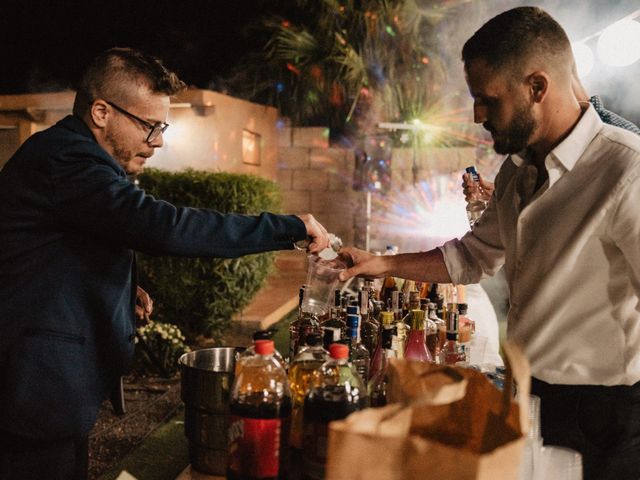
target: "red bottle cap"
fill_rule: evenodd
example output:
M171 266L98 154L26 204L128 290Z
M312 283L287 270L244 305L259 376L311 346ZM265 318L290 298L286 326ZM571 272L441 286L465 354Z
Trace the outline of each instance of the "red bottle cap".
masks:
M344 344L334 343L329 346L329 351L331 358L336 359L341 359L348 358L349 352L349 347Z
M263 355L273 354L274 350L274 344L273 340L255 340L254 345L256 354Z

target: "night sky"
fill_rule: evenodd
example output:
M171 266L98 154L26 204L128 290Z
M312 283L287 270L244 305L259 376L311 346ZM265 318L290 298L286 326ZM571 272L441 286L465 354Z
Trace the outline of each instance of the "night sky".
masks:
M243 33L252 21L278 6L278 0L214 0L184 1L166 0L102 1L55 1L3 0L0 6L0 94L52 91L73 87L84 67L97 53L113 46L128 46L140 48L163 59L166 65L177 72L188 84L203 88L215 86L215 80L225 73L245 51L261 48L265 39Z
M113 1L79 0L1 0L0 5L0 94L58 91L67 88L73 88L84 67L97 53L114 46L128 46L140 48L159 57L189 85L217 90L242 56L251 51L260 51L267 39L248 28L252 23L270 13L287 12L286 16L292 20L290 6L295 0L117 0ZM541 5L559 20L573 39L579 39L602 28L613 21L640 7L638 0L538 0L532 3ZM640 74L640 61L628 68L600 68L584 82L589 92L601 94L607 107L640 124L640 97L637 93L637 80ZM474 0L462 8L467 14L453 16L458 29L466 37L492 15L518 4L530 3L525 0ZM468 14L474 8L485 11L481 19ZM459 61L456 57L452 70L457 75L461 75ZM431 0L417 0L425 5Z

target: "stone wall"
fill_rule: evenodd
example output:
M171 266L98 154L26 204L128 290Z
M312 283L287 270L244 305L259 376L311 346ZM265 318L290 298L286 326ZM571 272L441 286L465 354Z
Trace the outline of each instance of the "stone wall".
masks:
M319 127L295 128L280 128L279 143L278 182L282 190L284 212L294 214L312 213L328 230L342 239L345 245L362 244L356 229L357 213L363 209L364 193L352 191L352 183L355 163L352 150L329 146L328 129Z
M364 248L367 234L367 220L366 215L367 193L353 191L355 160L353 150L329 146L327 128L280 128L279 137L278 182L282 188L284 212L294 214L311 213L330 231L342 238L344 243ZM428 238L429 232L420 232L420 225L413 221L417 211L433 207L424 196L424 185L438 178L438 184L458 203L453 206L461 231L467 226L460 184L463 168L477 163L475 147L462 148L425 148L416 153L416 187L414 183L413 149L394 149L391 164L391 191L385 195L375 191L371 195L371 217L369 221L369 246L372 251L382 251L387 244L398 245L402 251L430 248L446 238L438 237ZM415 235L400 225L405 221L414 223ZM398 208L397 202L403 202L401 214L394 214L389 211ZM392 222L398 222L401 228L397 228Z

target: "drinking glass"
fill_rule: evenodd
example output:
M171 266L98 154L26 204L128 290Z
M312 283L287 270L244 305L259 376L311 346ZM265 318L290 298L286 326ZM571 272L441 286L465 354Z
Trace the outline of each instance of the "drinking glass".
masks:
M320 317L324 315L329 311L330 303L333 298L335 289L339 282L339 273L345 270L346 266L339 258L327 260L315 255L308 255L308 268L305 289L301 308L303 312L309 313Z

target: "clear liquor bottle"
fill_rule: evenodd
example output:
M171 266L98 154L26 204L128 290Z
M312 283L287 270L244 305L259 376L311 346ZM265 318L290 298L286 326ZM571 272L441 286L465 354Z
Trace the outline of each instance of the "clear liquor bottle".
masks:
M349 314L347 317L347 333L349 341L349 359L365 384L369 378L369 372L370 356L369 352L361 342L359 326L361 320L359 315L355 314Z
M466 211L469 223L472 228L475 222L479 219L486 208L486 203L479 198L479 193L470 198L467 202ZM474 182L477 184L479 183L479 176L474 166L466 167L466 172L469 173Z
M427 307L427 316L426 339L427 347L435 361L438 361L439 352L446 341L446 323L441 319L437 317L436 313L437 307L435 303L428 302Z

